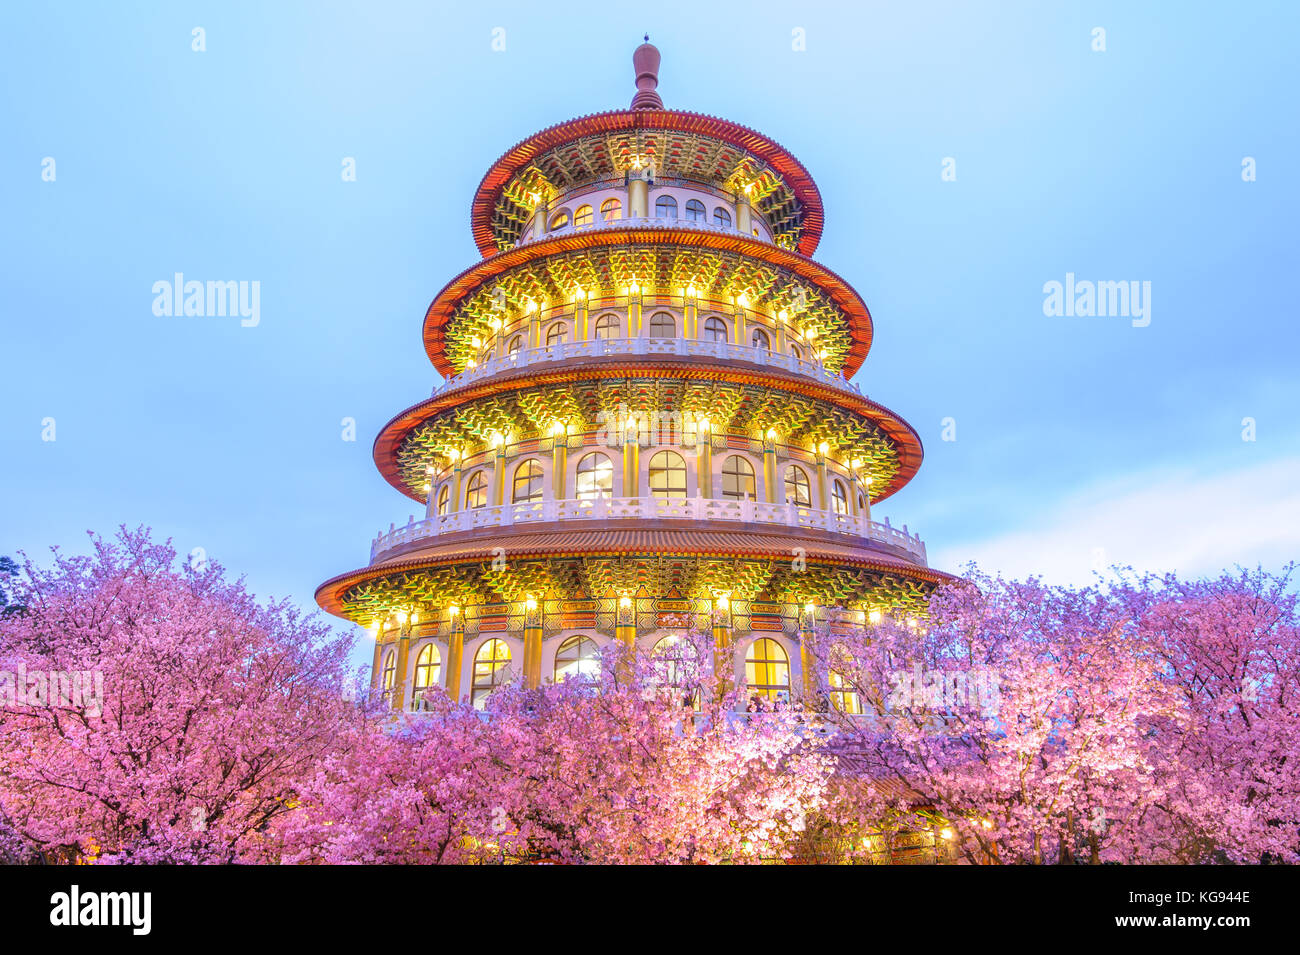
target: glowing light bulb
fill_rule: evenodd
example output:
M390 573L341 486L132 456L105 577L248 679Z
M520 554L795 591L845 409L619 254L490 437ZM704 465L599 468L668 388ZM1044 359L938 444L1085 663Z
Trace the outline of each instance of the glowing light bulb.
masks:
M804 605L804 610L806 614L811 614L815 613L815 607L813 603L809 602Z
M769 441L775 441L777 437L777 433L774 428L769 428L766 433L766 436Z
M460 607L454 604L448 607L448 612L449 616L454 618L459 615L460 611Z
M954 835L953 830L950 828L945 827L941 832L941 837L945 840L949 840L953 839Z
M872 624L880 624L883 614L878 610L871 610L868 615L868 621Z
M532 595L527 595L525 602L525 606L527 610L535 610L537 607L537 601Z
M626 596L621 596L619 602L620 608L626 609L630 607L632 603L631 598Z
M729 596L725 594L722 594L717 597L717 608L726 611L729 607Z
M697 290L693 285L688 287L686 291L686 295L691 298L697 297Z
M710 429L710 422L706 417L699 420L697 427L700 432L708 432Z
M824 456L828 453L829 447L828 442L823 441L818 444L818 450L821 455Z
M396 612L396 617L399 623L404 625L407 621L409 616L405 610L400 610Z

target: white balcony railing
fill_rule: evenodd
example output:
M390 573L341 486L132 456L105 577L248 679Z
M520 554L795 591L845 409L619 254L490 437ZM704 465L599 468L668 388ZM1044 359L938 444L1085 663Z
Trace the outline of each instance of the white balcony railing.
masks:
M397 547L451 533L490 528L579 520L631 520L730 521L779 525L868 539L900 548L922 564L926 564L926 548L919 536L892 526L887 519L882 523L810 507L743 500L692 498L600 498L589 500L551 500L468 509L412 521L403 527L392 526L372 542L371 561Z
M651 357L656 356L697 356L720 360L739 360L805 375L844 391L861 396L860 387L839 374L811 361L753 346L693 339L636 337L632 338L595 339L522 349L514 353L493 357L448 379L433 389L432 396L492 377L503 372L545 362L563 362L605 356Z

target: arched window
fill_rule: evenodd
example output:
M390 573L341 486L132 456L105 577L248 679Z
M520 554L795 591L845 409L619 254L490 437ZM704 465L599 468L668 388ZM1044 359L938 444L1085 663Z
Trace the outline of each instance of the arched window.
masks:
M847 492L843 483L838 480L834 480L832 486L832 499L833 509L836 514L843 515L847 515L849 511Z
M852 663L849 653L842 644L837 644L832 648L831 661L828 671L829 695L832 706L840 712L851 715L862 714L862 707L859 695L853 687L852 679L845 674L851 673Z
M706 210L704 204L700 201L696 199L692 199L687 202L685 207L686 219L690 221L701 222L705 221L706 217Z
M593 221L593 211L592 206L585 204L577 209L574 216L574 223L575 227L582 227L591 225Z
M754 329L751 336L751 343L753 347L760 348L766 351L771 351L770 339L766 332L762 329Z
M675 318L672 314L665 312L657 312L651 318L649 329L650 338L675 338L677 334Z
M567 210L560 210L553 215L550 221L550 230L553 231L565 228L569 223L569 214Z
M786 499L799 506L811 506L810 486L807 474L799 466L789 465L785 472L784 486Z
M711 316L704 322L702 340L723 343L728 342L728 330L726 322L722 318L715 316Z
M615 314L606 314L598 317L594 330L594 336L597 340L618 338L621 334L621 318Z
M594 452L582 458L577 466L576 496L578 500L608 499L612 497L612 477L613 471L610 459L602 453Z
M511 655L508 645L501 639L494 638L485 642L475 654L471 693L471 703L477 708L481 709L487 698L493 690L507 682L510 676Z
M466 509L478 509L487 506L487 490L488 484L485 471L479 470L470 476L466 498Z
M446 515L449 510L449 505L450 491L449 486L444 484L438 494L436 506L436 515L441 516Z
M798 345L791 343L789 346L790 353L796 360L803 360L803 354Z
M568 330L567 325L563 322L556 322L549 327L546 338L547 347L567 343Z
M746 659L746 681L748 694L751 700L757 698L770 700L787 699L790 685L788 656L782 646L775 640L761 637L750 645Z
M396 651L389 649L384 656L381 672L381 685L385 700L391 698L396 680Z
M428 703L420 698L422 693L440 684L441 668L440 655L436 645L430 642L424 645L417 657L414 674L414 686L411 703L412 709L427 709Z
M678 207L676 199L670 195L661 195L656 199L655 208L655 216L659 218L676 219L678 215Z
M621 203L619 199L615 198L610 198L602 202L600 209L601 216L603 221L608 222L614 221L621 218Z
M522 336L516 335L509 342L507 348L509 355L515 355L521 350L523 342Z
M732 225L732 218L730 212L721 206L714 209L713 218L714 224L719 227L729 229Z
M865 497L862 493L858 493L858 506L860 511L865 509L866 503Z
M669 499L686 497L686 468L683 458L674 451L659 451L651 457L649 467L649 488L654 498Z
M534 458L521 463L514 473L512 495L512 503L534 503L542 501L543 495L544 474L541 466Z
M755 482L755 472L749 461L741 455L732 455L724 461L722 471L722 493L724 498L737 500L756 499Z
M597 676L600 671L600 651L595 641L585 635L574 635L563 641L556 653L554 671L554 679L557 684L571 675L585 677Z
M678 689L681 693L680 701L683 705L699 708L698 687L692 686L692 677L699 669L693 653L691 644L677 634L662 637L652 649L650 655L654 682L662 687Z

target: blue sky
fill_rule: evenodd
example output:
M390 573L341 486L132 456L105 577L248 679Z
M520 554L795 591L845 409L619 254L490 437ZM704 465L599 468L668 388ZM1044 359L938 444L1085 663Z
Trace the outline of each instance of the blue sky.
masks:
M626 106L633 92L630 53L646 30L664 53L660 89L667 106L720 115L760 129L795 152L818 180L828 213L818 259L856 284L876 318L875 346L857 381L917 426L928 452L919 477L878 511L922 533L934 564L950 569L976 558L989 569L1082 582L1099 560L1198 574L1239 563L1276 567L1300 553L1300 431L1295 290L1300 144L1294 105L1300 8L1290 4L755 4L555 5L515 3L439 8L426 4L7 5L0 15L0 179L5 373L0 384L0 553L84 546L84 532L142 523L243 573L258 595L289 595L307 604L320 580L365 563L373 533L417 509L380 479L369 457L374 432L397 411L425 397L436 378L419 344L422 310L445 281L477 258L467 223L471 193L490 163L524 135L575 115ZM260 281L260 325L245 329L233 318L157 318L151 286L179 271L192 278ZM1043 284L1077 278L1151 282L1151 322L1043 315ZM356 157L357 182L341 181L342 157ZM343 417L357 419L358 441L341 440ZM1257 161L1257 181L1242 181L1243 157ZM191 50L193 27L205 29L206 52ZM491 50L493 27L505 28L506 50ZM56 181L42 181L43 158L55 158ZM943 418L956 420L956 441L942 441ZM1092 50L1094 27L1106 29L1106 51ZM42 441L44 418L56 419L56 441ZM1256 420L1256 441L1241 440L1245 417ZM955 159L956 181L940 178L944 158ZM805 30L806 51L792 50L793 29Z

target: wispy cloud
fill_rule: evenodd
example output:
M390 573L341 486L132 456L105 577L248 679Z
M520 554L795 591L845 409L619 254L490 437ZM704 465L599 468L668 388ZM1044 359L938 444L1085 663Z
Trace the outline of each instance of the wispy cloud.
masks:
M1026 513L1024 525L993 537L969 540L930 550L931 564L953 572L973 559L985 570L1019 578L1036 573L1052 583L1084 584L1094 580L1093 572L1117 564L1155 572L1175 571L1184 576L1211 574L1238 564L1276 570L1289 560L1300 559L1300 457L1287 457L1211 474L1185 470L1150 471L1099 484L1078 491L1035 513Z

